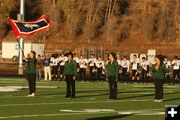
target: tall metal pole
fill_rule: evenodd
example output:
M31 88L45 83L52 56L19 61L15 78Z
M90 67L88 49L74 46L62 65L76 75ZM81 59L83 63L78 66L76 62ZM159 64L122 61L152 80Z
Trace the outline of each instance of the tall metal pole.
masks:
M23 59L24 45L24 37L20 37L19 40L20 49L19 50L19 65L18 74L22 75L24 73L23 64ZM18 20L23 21L24 21L24 15L25 11L24 13L25 9L25 0L20 0L20 14L18 14Z

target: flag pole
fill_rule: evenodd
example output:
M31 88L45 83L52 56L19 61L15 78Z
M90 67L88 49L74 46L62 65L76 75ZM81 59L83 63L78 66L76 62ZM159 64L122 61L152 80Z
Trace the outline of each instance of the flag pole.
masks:
M19 39L19 45L21 46L18 46L22 49L19 49L19 63L18 74L21 75L24 73L23 64L23 59L24 45L24 37L21 36ZM18 19L18 20L23 21L24 21L24 19L25 13L24 15L25 11L24 13L25 9L25 0L20 0L20 14L17 15Z

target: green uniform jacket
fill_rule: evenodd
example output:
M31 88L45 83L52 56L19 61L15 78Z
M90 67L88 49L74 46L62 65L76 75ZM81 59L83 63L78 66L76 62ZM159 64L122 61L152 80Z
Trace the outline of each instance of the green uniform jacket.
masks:
M36 72L36 64L37 60L35 59L29 58L27 62L26 71L27 74L35 74Z
M73 59L72 61L68 62L70 61L66 61L64 67L64 75L74 75L75 76L77 72L77 65L75 61Z
M111 65L111 62L109 61L106 67L107 67L107 77L114 76L112 77L116 77L116 80L118 80L118 73L119 69L118 71L118 65L117 61L113 61Z
M155 79L164 79L165 77L165 73L169 72L168 71L165 66L165 65L160 66L158 70L155 69L156 64L155 64L153 65L152 66L152 71Z

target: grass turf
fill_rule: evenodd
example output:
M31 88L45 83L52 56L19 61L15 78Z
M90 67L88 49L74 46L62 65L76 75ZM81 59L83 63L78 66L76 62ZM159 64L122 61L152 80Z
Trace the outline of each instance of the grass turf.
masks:
M108 100L108 83L94 83L76 82L76 94L77 98L73 99L64 99L66 89L65 82L51 82L37 81L37 97L26 97L28 92L27 83L25 79L19 78L0 78L0 86L23 86L22 90L15 92L0 92L0 119L27 120L90 120L164 120L164 109L165 105L169 105L180 104L180 88L179 90L180 85L173 85L175 86L167 85L164 86L165 97L165 101L162 103L153 103L154 93L154 88L153 84L149 84L145 85L141 84L130 84L118 83L118 100L114 101Z

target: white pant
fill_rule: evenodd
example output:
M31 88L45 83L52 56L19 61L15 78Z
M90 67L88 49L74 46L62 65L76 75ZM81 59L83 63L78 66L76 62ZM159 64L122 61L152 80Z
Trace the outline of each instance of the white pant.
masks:
M51 70L50 66L45 66L44 69L44 73L45 79L46 81L48 76L50 81L52 78L51 74Z

